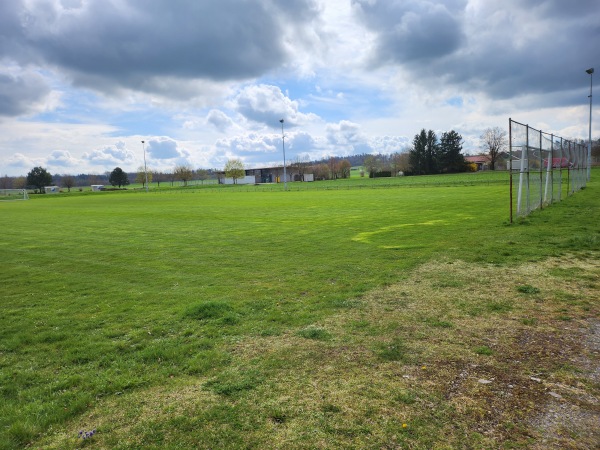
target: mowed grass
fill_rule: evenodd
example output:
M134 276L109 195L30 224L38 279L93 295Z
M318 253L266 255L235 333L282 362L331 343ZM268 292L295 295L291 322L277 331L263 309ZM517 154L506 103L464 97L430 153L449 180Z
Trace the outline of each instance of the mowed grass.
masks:
M508 434L487 437L468 428L476 415L457 421L454 432L446 421L456 417L456 405L442 396L433 376L421 385L405 383L445 355L457 367L473 358L505 357L497 342L477 338L503 318L529 327L543 322L556 302L556 319L594 317L598 303L585 298L536 292L536 282L517 273L506 297L465 295L480 290L489 292L493 268L515 267L573 253L589 259L600 251L597 183L563 202L510 226L508 222L508 185L496 182L469 185L441 182L433 186L403 188L291 191L198 190L186 195L176 193L111 193L81 196L39 197L26 202L0 204L3 227L0 248L2 256L0 338L0 448L44 447L74 448L83 444L77 431L98 431L87 443L106 448L176 448L393 447L403 444L426 449L444 442L457 445L465 434L490 446L512 439ZM432 261L441 261L423 292L451 291L458 294L438 305L438 295L421 297L411 311L405 309L421 288L402 289L403 284L415 286L415 274ZM517 300L524 296L551 295L544 309L531 299L524 310ZM597 273L591 268L579 289L596 290ZM459 274L447 269L457 259L470 266ZM478 280L467 275L478 267L492 267ZM526 433L520 431L513 440L520 443ZM551 273L558 280L565 274Z

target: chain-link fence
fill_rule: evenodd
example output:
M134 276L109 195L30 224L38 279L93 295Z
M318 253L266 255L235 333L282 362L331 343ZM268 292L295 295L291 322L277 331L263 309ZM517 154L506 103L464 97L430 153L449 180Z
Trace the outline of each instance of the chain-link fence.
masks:
M509 119L509 161L508 165L511 181L510 195L511 201L510 217L512 222L514 215L518 217L526 216L534 210L560 201L565 197L572 194L586 186L587 174L587 148L585 144L571 141L541 131Z

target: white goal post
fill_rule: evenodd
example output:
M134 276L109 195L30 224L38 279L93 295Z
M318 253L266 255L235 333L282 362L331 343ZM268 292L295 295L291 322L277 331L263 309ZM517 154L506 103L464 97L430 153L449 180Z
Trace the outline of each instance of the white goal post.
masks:
M0 201L23 200L28 200L29 198L28 194L26 189L0 189Z

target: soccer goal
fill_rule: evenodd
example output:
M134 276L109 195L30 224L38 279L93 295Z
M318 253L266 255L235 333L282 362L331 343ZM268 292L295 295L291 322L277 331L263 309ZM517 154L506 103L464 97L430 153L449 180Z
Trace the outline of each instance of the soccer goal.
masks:
M24 200L28 200L29 198L28 194L26 189L0 189L0 201Z

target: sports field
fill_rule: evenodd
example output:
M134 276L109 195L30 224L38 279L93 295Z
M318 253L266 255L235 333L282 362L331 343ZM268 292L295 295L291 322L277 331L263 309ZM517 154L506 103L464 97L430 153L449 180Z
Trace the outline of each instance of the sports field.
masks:
M504 448L594 444L599 437L585 421L598 418L597 407L586 407L589 398L600 395L598 380L587 376L599 367L598 350L594 350L593 335L600 332L598 291L600 276L600 171L595 170L587 189L525 219L509 225L508 181L498 174L411 178L342 184L314 184L302 189L227 187L30 196L32 200L0 203L2 269L0 273L0 449L40 448ZM572 427L541 420L558 397L563 402L575 399L586 415ZM78 433L96 431L85 441Z

